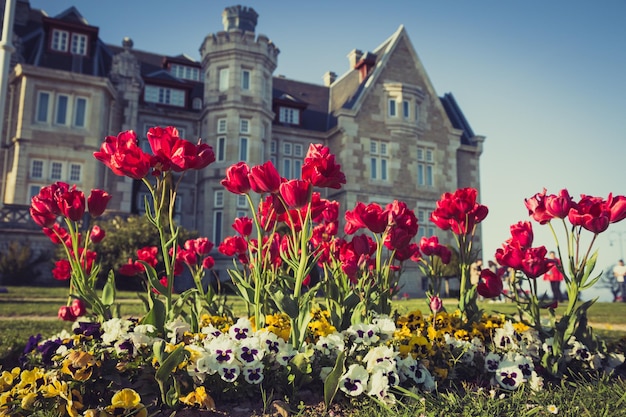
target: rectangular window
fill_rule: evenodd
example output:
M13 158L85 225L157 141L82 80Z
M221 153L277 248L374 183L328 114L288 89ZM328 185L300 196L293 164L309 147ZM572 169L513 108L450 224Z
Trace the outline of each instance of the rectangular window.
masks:
M67 119L68 105L69 97L65 95L58 95L56 105L56 112L55 123L63 125L67 123Z
M82 167L80 164L76 164L72 163L74 164L70 164L70 169L69 178L70 182L78 183L81 182L81 175Z
M192 67L176 64L171 64L170 68L170 72L174 77L182 79L186 79L195 81L199 81L199 68Z
M226 91L229 87L229 69L227 68L223 68L219 70L219 88L218 86L219 91Z
M50 93L41 91L38 94L37 113L36 120L37 122L48 123L49 111Z
M38 185L31 185L29 188L28 204L30 204L32 199L34 196L38 195L42 187Z
M388 177L388 160L387 143L379 141L371 140L370 143L370 179L387 181Z
M145 85L144 98L145 102L164 104L180 107L185 107L185 94L184 90L153 86L151 85Z
M417 182L419 186L434 187L434 169L435 165L434 158L434 153L433 149L421 147L418 147L417 152L418 165L417 166Z
M280 107L279 112L279 120L281 123L285 123L289 124L298 125L300 124L299 119L299 110L297 109L284 107Z
M246 134L250 133L250 121L247 119L241 119L240 122L240 133L244 133Z
M389 99L388 104L388 115L391 117L395 117L397 116L396 101L395 99Z
M409 119L410 117L410 102L407 100L403 100L403 115L404 119Z
M226 133L227 131L227 119L225 118L221 118L217 120L217 133Z
M237 198L237 207L242 208L248 207L247 206L247 199L245 195L238 195Z
M219 208L223 207L224 205L224 191L222 190L216 190L214 193L214 207Z
M79 127L85 127L86 117L86 113L87 99L82 97L77 97L75 101L74 118L74 126Z
M247 216L247 212L245 211L237 211L237 218L247 217L245 216Z
M284 159L283 162L283 168L282 172L284 177L287 178L292 178L291 167L291 159Z
M240 153L239 157L240 161L247 161L248 157L248 139L246 138L240 138Z
M294 160L294 164L293 168L294 172L293 174L294 178L300 178L302 171L302 162L303 161L295 159L297 160Z
M221 162L225 160L225 152L226 138L224 137L219 137L217 140L217 147L216 160Z
M302 157L303 155L303 148L302 144L294 144L293 149L294 156L298 157Z
M222 239L222 224L223 212L220 210L214 210L213 223L213 241L217 244L221 243Z
M52 32L51 49L56 51L67 52L68 48L68 44L69 32L53 29Z
M249 70L242 70L241 77L242 75L241 82L241 89L246 91L250 90L250 76L251 74Z
M42 179L44 174L43 173L44 161L42 160L32 160L31 163L31 170L30 177L33 179Z
M289 156L293 155L292 154L292 144L288 142L284 142L286 143L283 143L283 154Z
M63 178L63 164L60 162L51 162L50 167L50 179L53 180L62 180Z
M82 34L73 33L71 39L71 53L78 55L87 55L87 36Z
M272 154L276 154L277 150L277 142L276 140L272 140L270 146L271 155Z

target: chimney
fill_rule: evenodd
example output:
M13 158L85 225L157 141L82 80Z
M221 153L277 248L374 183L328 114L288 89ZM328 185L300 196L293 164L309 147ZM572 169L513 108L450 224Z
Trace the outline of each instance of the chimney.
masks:
M338 75L334 72L329 71L325 73L323 77L323 81L325 86L330 86L336 80L337 76Z
M239 5L228 7L223 11L222 16L223 25L225 31L237 30L246 31L254 33L257 23L258 15L254 9Z
M366 52L356 64L353 68L359 71L359 81L362 82L366 79L375 65L377 56L370 52Z
M350 69L354 69L358 61L360 60L363 53L359 50L357 49L353 49L348 55Z

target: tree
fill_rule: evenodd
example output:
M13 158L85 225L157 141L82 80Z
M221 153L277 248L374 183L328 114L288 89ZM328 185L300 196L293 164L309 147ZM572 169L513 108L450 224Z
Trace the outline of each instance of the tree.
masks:
M4 285L27 285L31 284L39 277L41 273L38 269L38 265L49 261L50 254L45 251L35 254L28 243L23 243L16 241L11 241L7 246L0 254L0 282Z

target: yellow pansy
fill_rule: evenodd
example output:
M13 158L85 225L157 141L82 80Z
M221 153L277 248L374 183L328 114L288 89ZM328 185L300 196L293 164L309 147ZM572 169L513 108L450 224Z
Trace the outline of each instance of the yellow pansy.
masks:
M25 395L22 398L21 404L21 408L25 410L32 410L33 408L34 403L38 397L37 393L31 392L30 392Z
M62 371L64 373L72 376L76 381L86 381L92 376L93 368L97 363L96 358L92 355L86 352L80 351L71 351L66 357L63 362Z
M213 399L206 391L205 386L200 386L185 396L180 398L180 401L185 404L191 406L198 406L205 409L210 410L215 410L215 403Z
M124 388L114 394L111 400L111 406L107 407L107 411L114 415L119 415L133 411L135 412L134 416L139 417L147 417L147 411L145 407L141 402L141 398L137 392L129 388Z

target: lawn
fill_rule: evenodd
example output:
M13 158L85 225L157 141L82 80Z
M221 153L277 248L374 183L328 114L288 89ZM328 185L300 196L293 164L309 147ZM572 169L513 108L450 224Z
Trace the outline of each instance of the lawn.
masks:
M331 412L320 409L319 405L293 404L292 415L318 417L330 415L367 417L384 416L505 416L510 415L529 416L546 416L556 414L564 416L572 415L585 416L613 416L626 415L623 410L626 405L626 382L621 378L609 380L601 377L596 380L586 381L564 381L560 384L552 384L539 392L521 390L507 395L469 386L459 386L456 390L433 393L421 393L416 397L392 408L370 401L356 403L343 401L334 405ZM4 370L15 365L29 336L39 334L49 336L64 329L69 330L73 324L56 319L56 312L67 300L67 288L8 287L8 293L0 293L0 364ZM611 343L626 337L626 303L596 303L589 311L589 321L604 328L598 332ZM136 292L120 292L116 295L122 306L122 315L139 317L144 309ZM428 305L426 299L395 300L394 307L401 314L417 309L427 313ZM515 304L509 303L494 303L484 302L479 305L486 313L516 314ZM242 301L233 297L227 301L236 314L245 314L245 307ZM445 299L443 304L450 311L455 309L457 300ZM260 417L269 415L253 407L248 415ZM563 307L558 307L557 314L563 312ZM271 405L266 404L267 411L271 411Z

